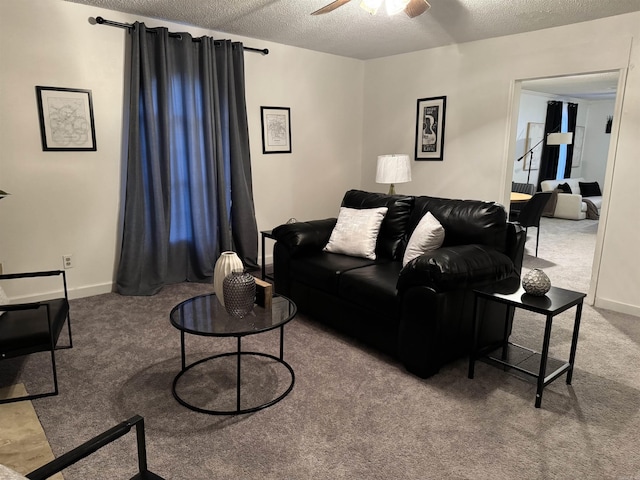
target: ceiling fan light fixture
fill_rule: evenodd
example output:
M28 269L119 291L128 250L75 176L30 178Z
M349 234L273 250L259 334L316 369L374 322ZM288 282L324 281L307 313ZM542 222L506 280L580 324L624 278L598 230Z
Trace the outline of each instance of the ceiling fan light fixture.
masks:
M410 0L386 0L386 9L389 16L395 15L403 11L409 3Z
M360 7L367 12L372 15L375 15L377 11L381 5L383 1L384 0L362 0L360 4Z

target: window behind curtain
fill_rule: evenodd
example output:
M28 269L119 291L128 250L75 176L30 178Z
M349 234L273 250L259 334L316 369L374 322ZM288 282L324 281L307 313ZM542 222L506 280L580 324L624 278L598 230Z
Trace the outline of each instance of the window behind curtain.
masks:
M216 42L208 36L193 40L189 34L172 35L165 28L149 29L137 22L131 32L131 88L129 145L122 250L117 279L118 291L123 294L144 295L156 293L166 284L184 281L210 281L215 263L221 251L235 250L247 266L257 266L257 228L254 212L244 84L244 67L242 45L228 41Z

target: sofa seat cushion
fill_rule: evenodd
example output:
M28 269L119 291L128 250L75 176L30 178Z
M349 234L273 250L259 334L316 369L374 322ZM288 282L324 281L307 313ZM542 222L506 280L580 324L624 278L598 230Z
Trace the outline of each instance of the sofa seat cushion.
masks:
M340 276L339 285L339 296L344 299L366 310L386 313L390 318L394 318L399 304L397 296L396 283L403 264L399 261L380 263L350 270L345 272Z
M599 212L600 211L602 206L602 196L595 196L591 197L586 197L586 199L593 203L597 208Z
M317 252L308 255L301 260L291 260L289 276L295 280L322 291L336 295L338 294L338 283L342 273L351 270L375 264L375 261L364 258L326 252Z
M63 298L39 302L40 306L36 309L7 311L0 319L0 357L7 358L25 355L50 349L51 339L47 314L47 308L48 304L51 318L51 326L55 345L65 323L69 310L68 302Z

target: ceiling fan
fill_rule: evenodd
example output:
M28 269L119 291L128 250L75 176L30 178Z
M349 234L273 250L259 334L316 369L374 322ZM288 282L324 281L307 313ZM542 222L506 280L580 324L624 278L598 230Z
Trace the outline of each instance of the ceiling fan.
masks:
M430 8L430 4L425 0L362 0L359 6L371 14L375 14L384 1L389 15L393 15L403 11L411 18L417 17L425 12ZM317 15L328 13L349 2L351 0L336 0L310 14Z

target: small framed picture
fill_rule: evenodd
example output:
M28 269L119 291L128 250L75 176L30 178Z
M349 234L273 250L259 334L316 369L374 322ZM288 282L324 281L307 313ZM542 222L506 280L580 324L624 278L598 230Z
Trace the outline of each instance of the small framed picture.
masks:
M445 122L446 96L417 99L416 137L415 150L415 160L428 160L443 161L443 156L444 136Z
M286 107L261 107L262 140L263 154L280 153L292 153L291 142L290 108Z
M36 92L39 111L42 145L44 151L96 151L96 143L91 90L36 86Z

